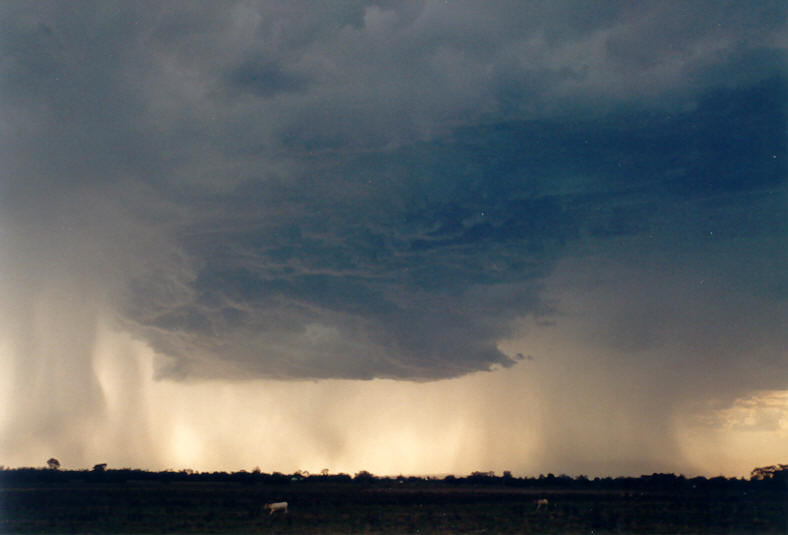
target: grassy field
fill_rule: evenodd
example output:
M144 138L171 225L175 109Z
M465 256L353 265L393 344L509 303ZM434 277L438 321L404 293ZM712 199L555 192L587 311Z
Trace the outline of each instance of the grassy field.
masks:
M202 483L155 483L99 485L78 482L25 488L6 488L2 490L0 530L4 533L357 533L362 534L415 533L788 533L785 492L658 493L515 489L507 487L431 487L339 485L307 483L287 486ZM261 505L270 501L289 501L290 513L268 515ZM535 499L548 497L550 505L537 511Z

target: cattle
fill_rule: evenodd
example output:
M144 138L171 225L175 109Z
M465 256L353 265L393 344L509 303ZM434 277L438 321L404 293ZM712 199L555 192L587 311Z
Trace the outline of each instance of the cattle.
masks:
M273 503L268 503L264 505L264 508L269 510L269 515L273 515L274 512L279 511L283 511L284 513L288 513L288 502L275 502Z
M550 504L549 503L548 499L544 498L539 499L535 500L537 510L541 509L543 505L544 506L546 507Z

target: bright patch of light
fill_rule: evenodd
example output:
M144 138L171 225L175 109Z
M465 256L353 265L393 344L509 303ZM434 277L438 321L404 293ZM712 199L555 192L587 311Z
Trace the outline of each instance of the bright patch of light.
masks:
M686 459L696 465L700 472L712 472L716 469L725 474L747 477L753 468L783 462L788 448L788 390L764 390L740 397L727 404L694 408L677 420L677 433Z
M782 390L759 391L748 396L738 398L728 406L711 410L698 416L699 423L710 427L732 431L753 432L762 431L773 432L782 437L788 436L788 391Z

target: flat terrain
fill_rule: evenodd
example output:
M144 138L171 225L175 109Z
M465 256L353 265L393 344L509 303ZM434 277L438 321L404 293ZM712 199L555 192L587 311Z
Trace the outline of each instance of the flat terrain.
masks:
M361 534L426 533L788 533L785 491L645 492L523 489L504 486L469 486L389 484L360 485L305 482L285 485L200 482L130 482L115 484L77 482L0 489L0 533L356 533ZM261 505L271 501L289 501L290 513L269 515ZM547 497L549 505L538 510L534 500Z

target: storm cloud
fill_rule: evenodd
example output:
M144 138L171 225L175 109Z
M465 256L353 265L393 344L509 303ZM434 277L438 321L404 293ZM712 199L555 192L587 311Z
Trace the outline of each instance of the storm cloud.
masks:
M643 301L642 314L618 323L608 306L598 324L617 326L607 337L637 359L680 326L681 356L692 370L714 367L713 358L688 340L714 340L725 363L747 358L773 369L785 340L778 323L735 322L731 317L768 310L784 317L786 295L785 68L784 9L777 3L720 5L716 3L468 3L452 2L391 3L4 3L0 17L0 96L2 103L1 181L3 291L16 304L2 307L21 370L27 368L24 338L39 336L41 316L17 314L17 308L49 307L48 284L61 279L81 313L72 327L87 336L83 347L65 348L69 354L87 351L96 316L105 317L151 346L160 356L160 377L315 379L328 378L434 380L517 363L498 346L526 319L563 321L547 287L560 265L588 266L573 292L594 293L597 283L617 287L595 258L641 267L647 257L661 276L648 278L632 295L616 295L629 311ZM714 298L687 291L705 272ZM681 326L665 318L677 310L694 311ZM759 335L763 351L750 352L752 331Z

